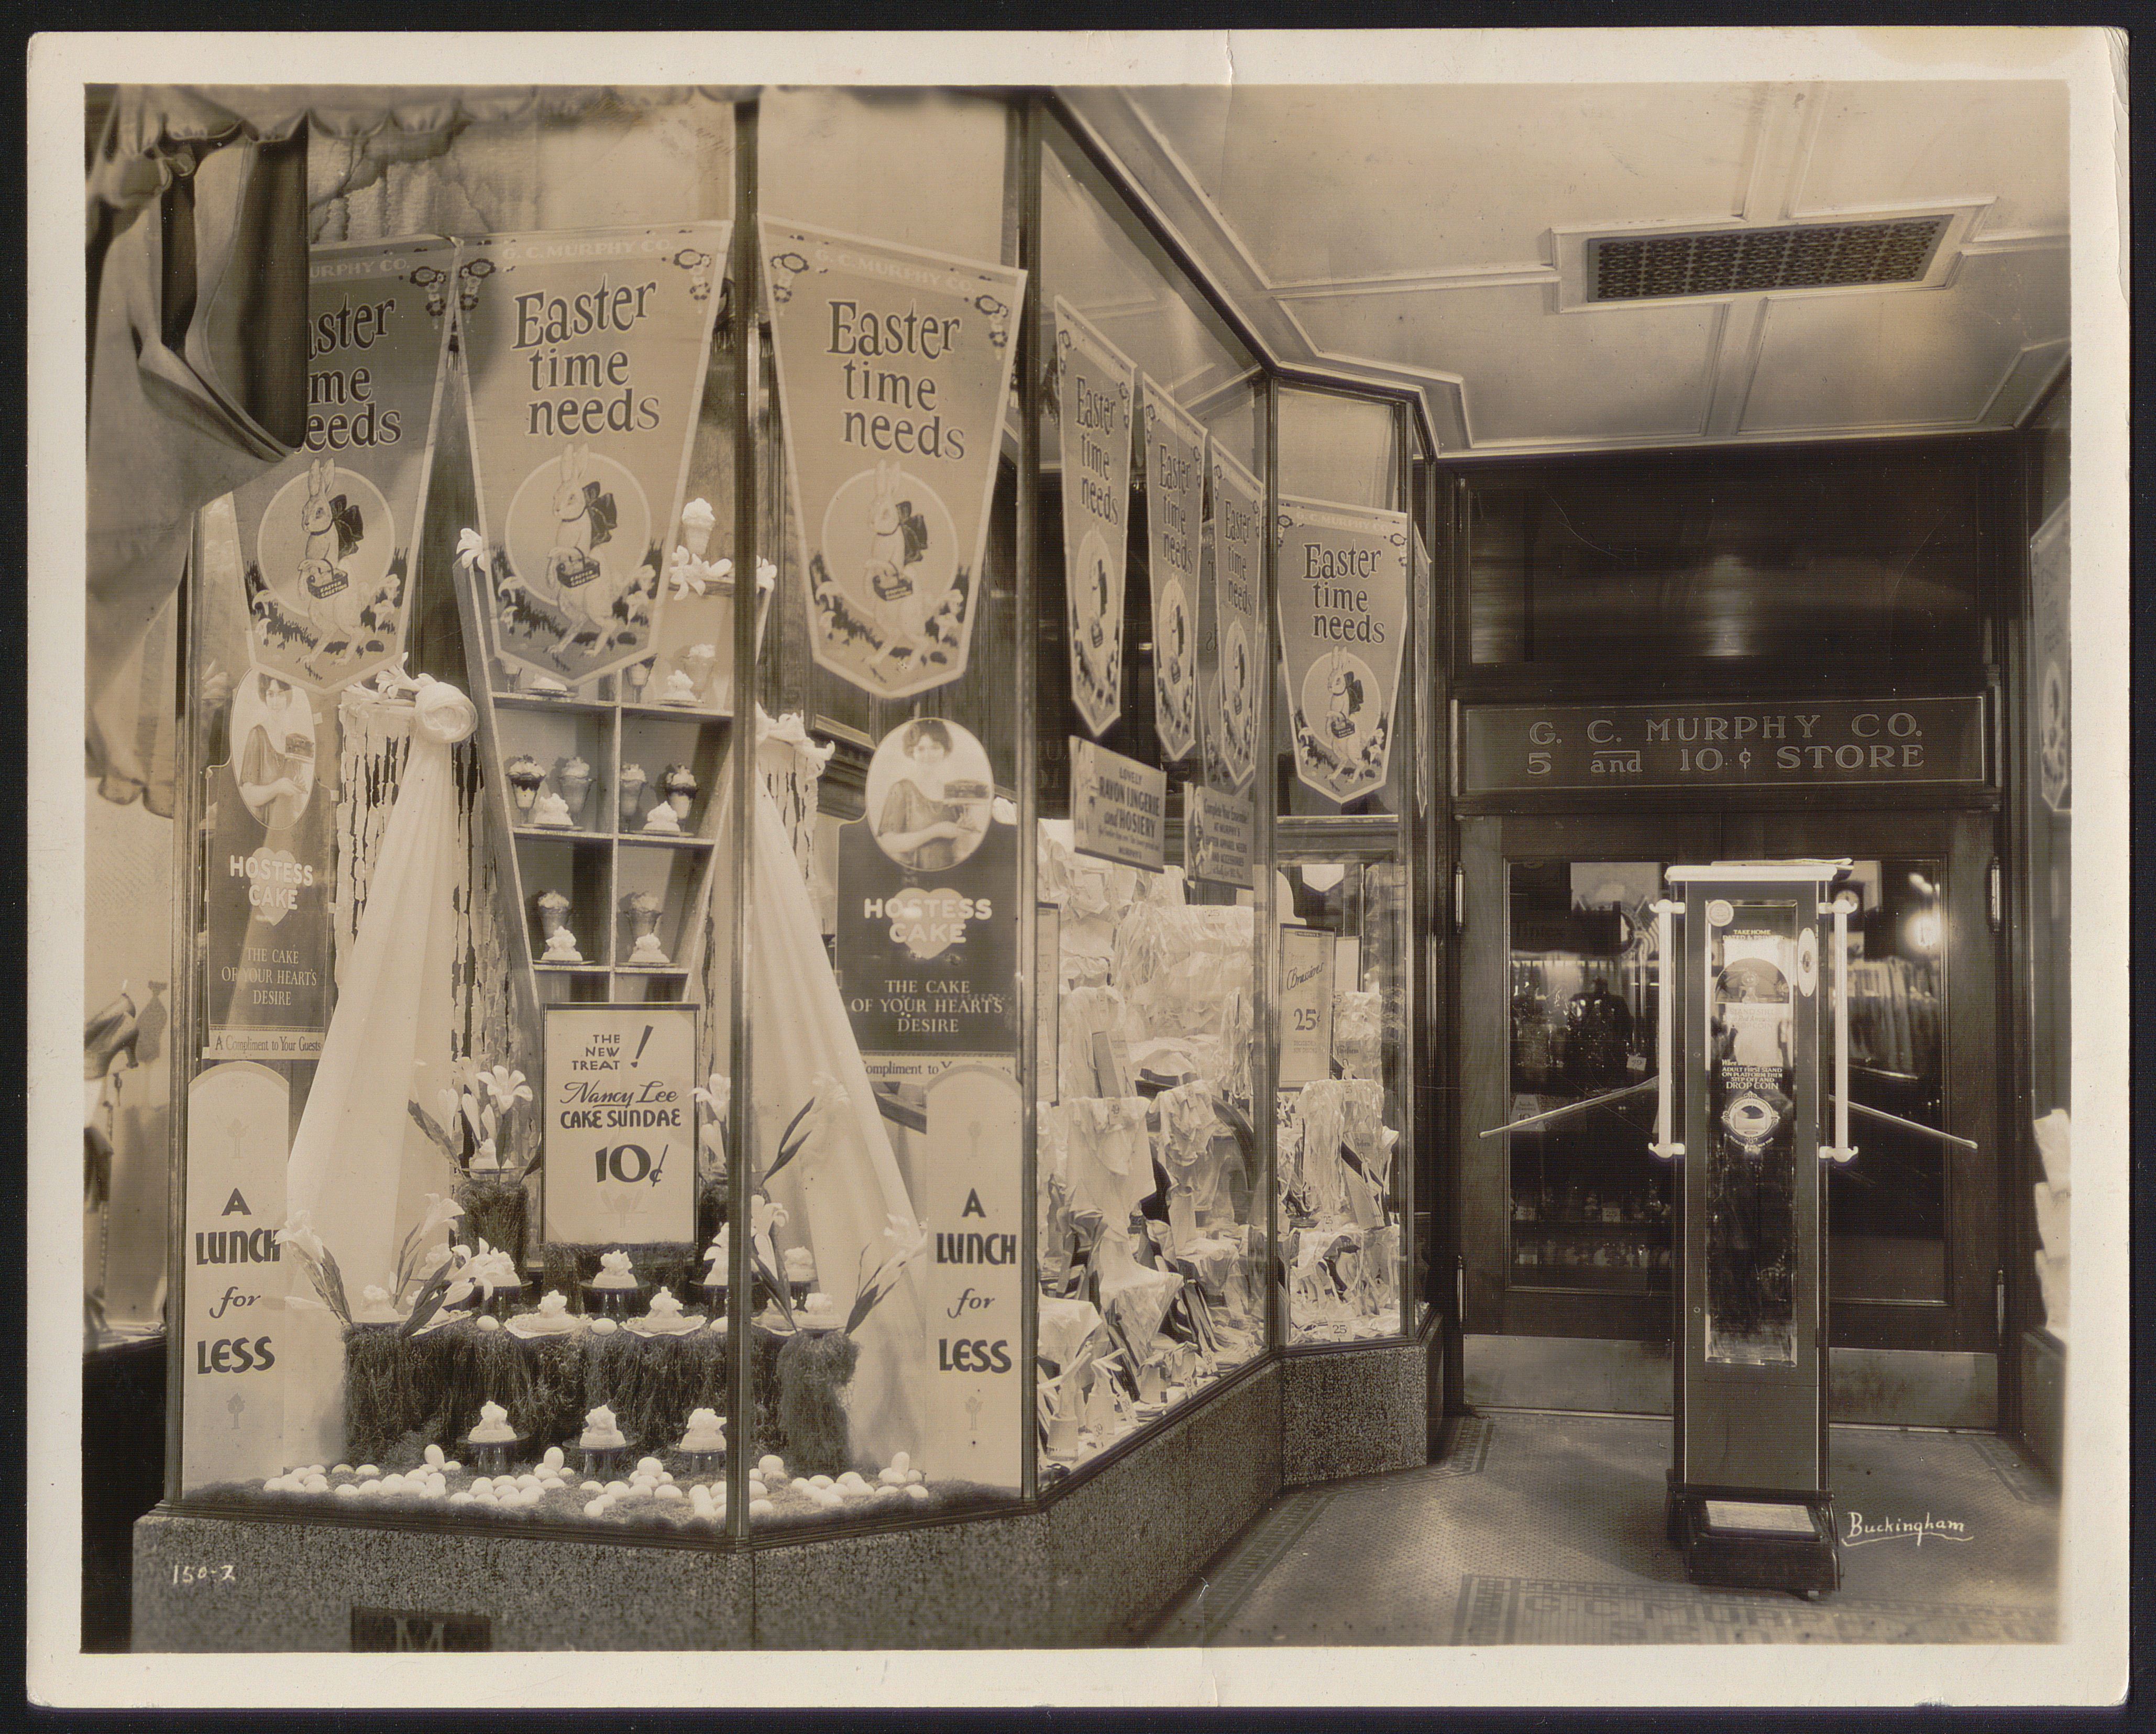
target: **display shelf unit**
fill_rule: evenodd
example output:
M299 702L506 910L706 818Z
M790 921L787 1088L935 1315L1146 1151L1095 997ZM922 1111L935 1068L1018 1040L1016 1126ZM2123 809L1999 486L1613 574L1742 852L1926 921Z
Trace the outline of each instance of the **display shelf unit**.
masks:
M655 654L643 665L588 679L559 694L532 690L529 677L495 655L484 574L460 562L456 587L490 803L509 847L504 870L521 920L510 924L516 967L531 985L533 1003L677 1002L700 973L720 798L720 772L733 730L731 679L706 662L692 703L656 702L637 695L662 690L675 669L698 665L681 654L686 632L708 631L730 644L731 580L706 577L706 587L665 613ZM551 959L542 901L556 894L567 901L560 914L579 956ZM536 815L556 796L569 806L567 825L540 823ZM664 961L636 961L637 928L647 926ZM676 831L644 829L650 814L662 806L675 813ZM771 592L759 586L756 631L760 640Z

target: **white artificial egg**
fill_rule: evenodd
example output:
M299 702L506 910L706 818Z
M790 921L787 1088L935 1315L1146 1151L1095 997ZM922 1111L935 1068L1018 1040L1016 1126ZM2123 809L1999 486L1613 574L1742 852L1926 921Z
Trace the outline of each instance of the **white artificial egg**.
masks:
M919 1485L923 1480L923 1474L921 1470L909 1469L906 1472L906 1479L910 1485Z
M474 1496L475 1502L497 1506L500 1502L499 1497L491 1490L475 1492Z
M608 1507L604 1498L589 1501L583 1507L584 1513L588 1517L597 1518L603 1516Z
M671 1485L665 1485L656 1489L656 1496L660 1499L678 1501L684 1497L678 1488Z
M617 1480L607 1483L604 1489L605 1493L617 1498L627 1494L630 1490L629 1483L623 1480Z
M482 1332L490 1332L499 1331L502 1327L499 1319L490 1315L483 1315L477 1320L477 1328Z
M646 1471L656 1475L664 1467L660 1459L654 1456L645 1455L639 1460L636 1467L639 1471Z
M350 1475L354 1472L351 1465L341 1463L336 1466L333 1473L340 1475Z
M425 1448L424 1455L429 1466L440 1467L445 1462L445 1454L439 1444L429 1444Z
M789 1485L794 1492L803 1494L813 1494L814 1490L810 1481L807 1478L795 1477Z
M564 1452L560 1446L553 1446L547 1449L544 1454L542 1460L547 1468L559 1470L565 1463Z
M354 1473L362 1479L370 1479L377 1477L382 1473L375 1465L362 1465Z
M461 1470L462 1466L459 1460L449 1460L443 1466L447 1472L454 1473L458 1472Z
M452 1504L468 1505L475 1502L475 1495L470 1492L461 1490L449 1495L449 1502Z
M903 1485L906 1479L905 1473L894 1468L886 1468L879 1472L879 1481L886 1486Z
M923 1485L914 1482L907 1486L906 1492L909 1496L917 1501L925 1501L930 1497L929 1490Z
M752 1501L750 1506L750 1516L753 1518L772 1516L775 1511L775 1507L769 1500Z
M895 1454L891 1460L891 1466L903 1472L911 1468L911 1458L907 1452L902 1450Z
M594 1480L586 1480L580 1484L579 1490L588 1494L596 1495L604 1491L603 1485Z
M494 1484L491 1478L481 1475L472 1482L470 1490L475 1495L491 1490Z
M767 1454L760 1460L757 1467L768 1476L783 1476L785 1466L780 1457Z
M337 1495L349 1497L357 1495L358 1490L357 1484L347 1482L338 1485L335 1490Z
M834 1479L827 1475L819 1475L809 1478L811 1485L820 1490L830 1489L834 1485Z
M613 1334L619 1327L617 1321L609 1318L602 1317L591 1320L589 1328L595 1334L604 1336Z

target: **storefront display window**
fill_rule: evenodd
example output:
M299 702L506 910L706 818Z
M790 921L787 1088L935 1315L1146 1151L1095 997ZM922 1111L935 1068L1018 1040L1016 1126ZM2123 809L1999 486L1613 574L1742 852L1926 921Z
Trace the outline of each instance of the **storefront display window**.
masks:
M1046 356L1040 424L1040 781L1037 896L1042 913L1041 993L1055 995L1037 1074L1038 1417L1044 1480L1065 1475L1260 1354L1266 1345L1270 1130L1254 1122L1253 1035L1258 1023L1255 717L1265 641L1260 612L1265 402L1254 359L1068 136L1051 126L1042 150L1040 325ZM1094 821L1106 762L1156 793L1158 826L1103 859Z
M1276 384L1250 345L1047 108L957 92L775 90L738 108L701 96L660 108L685 148L641 187L634 226L589 228L561 135L623 132L612 110L491 121L536 160L530 185L424 244L367 233L392 208L326 192L321 208L352 249L317 258L325 295L388 271L413 326L398 409L425 461L397 469L315 457L202 516L187 660L207 700L192 745L211 865L188 889L208 909L186 1152L184 1496L368 1510L397 1523L531 1523L724 1542L1007 1506L1060 1482L1280 1347L1397 1336L1409 1321L1414 876L1403 794L1420 750L1405 647L1429 563L1409 531L1400 401L1295 389L1296 500L1272 486ZM1355 834L1274 854L1276 778ZM1322 950L1307 1011L1293 1052L1268 1042L1291 973ZM439 171L393 167L405 209L451 210ZM1275 571L1299 525L1301 602L1278 607ZM290 516L290 561L268 571L259 525Z

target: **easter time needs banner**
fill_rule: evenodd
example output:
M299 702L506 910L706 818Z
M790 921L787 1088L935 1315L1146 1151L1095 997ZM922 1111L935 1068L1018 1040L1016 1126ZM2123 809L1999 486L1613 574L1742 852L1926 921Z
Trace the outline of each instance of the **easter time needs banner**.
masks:
M1095 737L1103 735L1120 717L1122 702L1124 605L1131 489L1134 370L1131 362L1060 297L1055 301L1056 405L1061 444L1060 489L1072 701L1086 728Z
M1261 630L1258 609L1262 557L1262 489L1251 473L1215 444L1209 446L1213 500L1210 572L1201 588L1201 632L1214 645L1211 669L1201 674L1200 706L1204 741L1210 760L1209 781L1217 777L1229 793L1240 793L1250 786L1255 772L1255 726L1260 681L1264 676Z
M1141 377L1146 442L1146 490L1154 651L1156 729L1164 761L1186 759L1197 746L1197 615L1204 490L1206 431L1153 382Z
M310 256L308 408L303 448L233 495L249 622L250 652L254 665L286 681L327 693L396 661L403 649L431 462L450 320L447 310L459 246L439 238L413 238L366 245L316 247Z
M510 666L572 687L650 655L664 601L660 577L675 538L719 300L713 283L725 257L731 223L725 222L482 236L466 241L455 280L484 571L482 604L495 654Z
M968 662L1026 273L765 217L762 221L762 256L793 505L808 556L804 603L815 663L873 695L890 700L921 692L958 679Z
M1383 785L1386 777L1406 622L1409 522L1405 514L1285 498L1280 501L1276 604L1299 780L1333 802L1345 803Z

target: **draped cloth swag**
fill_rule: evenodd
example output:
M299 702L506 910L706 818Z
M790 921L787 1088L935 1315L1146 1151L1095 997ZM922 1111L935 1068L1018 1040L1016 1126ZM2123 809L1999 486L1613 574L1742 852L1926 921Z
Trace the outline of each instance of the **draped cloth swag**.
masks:
M778 807L760 777L756 783L752 871L752 946L747 1000L753 1037L755 1154L757 1172L772 1162L788 1121L814 1094L819 1074L834 1079L848 1097L844 1109L829 1116L828 1131L771 1180L770 1196L789 1213L786 1238L806 1243L815 1260L819 1284L842 1314L850 1307L858 1282L895 1249L891 1218L896 1218L909 1241L918 1226L822 941L816 911ZM919 1455L923 1438L925 1296L911 1265L854 1335L860 1352L848 1402L855 1458L886 1464L901 1449ZM732 1001L732 896L726 866L733 841L732 803L723 803L718 827L711 909L710 1016L723 1020ZM730 757L717 787L732 788Z
M477 718L472 702L454 687L418 676L409 758L377 854L357 937L343 962L338 998L288 1160L286 1207L295 1220L304 1213L339 1265L346 1295L356 1308L367 1285L392 1289L400 1234L421 1218L428 1191L447 1193L452 1180L441 1153L408 1116L408 1100L429 1104L449 1081L455 892L466 870L458 849L458 800L450 748L473 733ZM287 1371L285 1444L295 1461L311 1462L341 1449L342 1357L324 1315L298 1312L326 1338L294 1358ZM307 1294L305 1277L295 1277L293 1293Z

